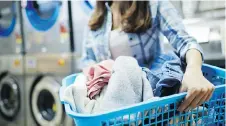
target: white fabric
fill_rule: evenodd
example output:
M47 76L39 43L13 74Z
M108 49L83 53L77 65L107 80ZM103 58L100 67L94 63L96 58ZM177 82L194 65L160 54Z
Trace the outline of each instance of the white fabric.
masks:
M128 36L125 32L121 31L118 29L114 30L110 32L109 44L111 55L114 60L118 57L121 56L132 56L132 51L130 46L129 45L129 41Z
M142 71L137 62L134 58L131 57L121 56L117 58L113 66L113 72L108 84L108 85L103 88L99 96L96 96L95 99L91 100L87 97L87 88L85 83L86 81L86 77L82 74L78 75L73 85L71 85L65 89L64 100L69 103L71 104L73 109L80 113L87 113L85 114L97 113L105 111L108 111L123 107L144 101L148 100L153 98L153 92L150 84L146 77L146 73Z
M73 110L77 111L79 113L90 113L92 111L93 107L93 100L90 100L87 96L87 90L86 83L87 79L86 78L83 74L79 74L76 78L75 83L71 85L66 88L64 92L64 96L63 99L71 105Z

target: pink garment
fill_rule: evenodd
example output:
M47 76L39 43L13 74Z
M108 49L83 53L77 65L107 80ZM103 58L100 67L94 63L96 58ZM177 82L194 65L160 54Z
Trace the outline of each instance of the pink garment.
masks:
M106 85L107 85L109 80L111 76L111 72L114 62L113 60L106 60L99 63L88 67L83 69L83 73L87 76L87 83L86 83L88 92L88 96L91 100L92 99L101 92L101 89Z

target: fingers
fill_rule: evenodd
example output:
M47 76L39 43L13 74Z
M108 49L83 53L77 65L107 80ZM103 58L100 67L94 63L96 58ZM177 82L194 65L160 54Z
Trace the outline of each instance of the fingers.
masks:
M178 109L178 111L188 111L189 109L193 109L198 106L202 104L206 101L208 101L211 97L213 93L214 89L214 86L210 85L212 86L206 88L196 89L189 90L187 95L186 96L184 100Z
M187 108L188 108L191 103L199 92L196 90L189 90L184 100L178 109L178 111L182 111L181 112L185 110Z
M205 98L206 100L209 95L209 93L206 93L201 99L198 104L199 105L203 104L205 102Z
M206 100L206 101L210 100L210 99L212 96L215 89L215 88L212 84L211 90Z
M185 110L186 111L191 110L189 109L193 109L198 106L200 101L202 101L202 98L205 97L206 93L207 95L208 89L206 88L202 88L204 89L195 90L198 92L199 92L190 104Z
M205 95L200 101L198 104L199 105L203 104L204 102L209 100L212 96L213 92L215 88L214 86L210 86L208 89L208 91Z

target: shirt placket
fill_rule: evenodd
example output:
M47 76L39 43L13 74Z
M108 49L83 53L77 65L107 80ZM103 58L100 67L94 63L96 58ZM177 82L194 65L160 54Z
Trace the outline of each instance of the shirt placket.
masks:
M106 21L107 23L106 24L106 28L105 26L106 30L105 35L104 36L105 50L107 54L106 58L108 59L112 58L109 45L109 41L112 25L112 14L110 10L108 8ZM107 6L109 7L108 4Z

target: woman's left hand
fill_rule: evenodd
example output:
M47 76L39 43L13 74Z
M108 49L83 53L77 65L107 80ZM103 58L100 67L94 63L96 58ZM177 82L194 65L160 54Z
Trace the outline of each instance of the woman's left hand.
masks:
M196 107L202 104L203 102L208 101L211 97L214 90L214 85L212 84L204 77L200 68L192 67L187 67L183 78L182 85L180 89L180 92L187 92L187 94L184 100L180 106L179 106L178 110L182 112L183 111L187 111Z

